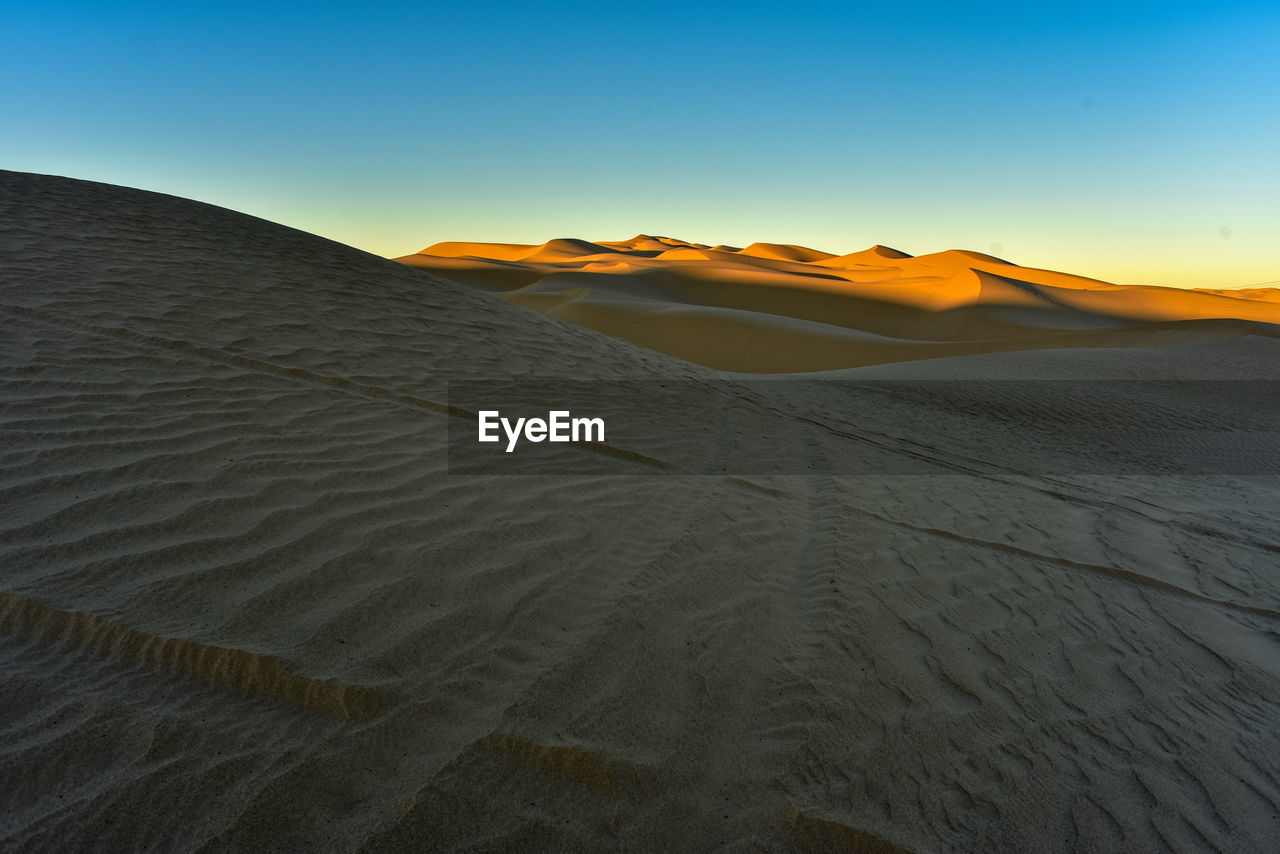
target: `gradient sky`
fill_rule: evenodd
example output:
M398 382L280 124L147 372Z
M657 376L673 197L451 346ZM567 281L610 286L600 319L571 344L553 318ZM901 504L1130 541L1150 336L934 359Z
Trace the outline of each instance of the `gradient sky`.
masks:
M1280 3L1212 3L619 4L389 3L374 7L322 2L260 5L225 1L205 4L173 2L9 4L0 34L0 168L66 175L172 193L265 217L383 255L403 255L444 239L541 243L557 235L618 240L644 231L708 243L789 242L845 253L879 242L916 254L957 247L992 252L1015 262L1125 282L1220 287L1280 281Z

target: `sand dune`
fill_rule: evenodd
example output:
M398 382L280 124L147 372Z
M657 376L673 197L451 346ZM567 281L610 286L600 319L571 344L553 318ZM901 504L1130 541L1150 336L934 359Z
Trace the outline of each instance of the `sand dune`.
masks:
M833 254L796 245L786 244L760 243L756 242L738 251L742 255L806 263L825 260L835 257Z
M493 244L439 244L397 261L501 292L503 298L710 368L744 372L819 371L958 354L1054 348L1151 346L1182 341L1194 333L1212 341L1218 335L1275 335L1280 324L1280 290L1217 291L1117 285L1069 274L1020 266L981 252L951 250L915 257L882 245L840 256L799 246L758 242L739 250L640 236L628 241L591 243L556 239L540 247ZM1215 319L1239 320L1268 326L1189 325L1185 322ZM781 317L810 321L804 333ZM771 353L762 353L764 335L772 341ZM874 347L858 332L878 337ZM464 245L467 261L457 261Z
M1280 345L1262 319L1274 300L1205 294L1177 301L965 256L915 260L872 252L888 274L849 261L848 292L785 265L846 270L790 257L740 261L764 279L746 285L665 251L734 252L659 239L504 249L470 243L421 258L438 277L269 222L181 199L87 182L0 172L0 312L4 316L0 472L0 673L0 847L5 850L582 851L1268 850L1280 836L1278 484L1276 477L1040 476L1018 467L1068 416L1081 430L1126 413L1125 399L1100 394L1096 405L1037 398L987 402L974 453L961 457L948 442L902 447L896 405L861 410L815 392L776 445L810 474L700 477L610 475L500 478L449 473L450 380L659 378L712 389L720 373L655 351L696 346L760 372L844 365L842 376L1280 378ZM823 460L860 441L947 468L947 476L846 477L823 474ZM578 251L629 265L620 273L580 270ZM748 439L729 421L714 427L727 454ZM892 298L896 286L937 280L935 295ZM938 413L969 418L958 390ZM931 312L920 303L961 294L954 307ZM645 347L583 327L610 324ZM1215 310L1238 303L1263 313L1254 319ZM1250 402L1224 401L1222 425ZM768 407L767 392L745 388L744 399ZM1179 317L1133 318L1154 305ZM741 341L755 333L758 365Z

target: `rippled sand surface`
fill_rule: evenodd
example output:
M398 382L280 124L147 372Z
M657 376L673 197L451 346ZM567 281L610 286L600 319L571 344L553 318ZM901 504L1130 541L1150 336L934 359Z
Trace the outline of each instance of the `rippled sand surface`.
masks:
M449 379L664 377L711 383L717 374L464 286L271 223L181 199L51 177L0 172L0 431L0 674L0 847L7 850L594 851L1270 850L1280 836L1280 488L1277 477L1036 476L1001 464L999 449L944 476L594 477L484 478L448 474L445 444ZM1158 370L1280 377L1278 342L1262 334L1124 350L1007 353L931 362L934 376ZM824 413L806 427L827 448L858 423L852 415Z

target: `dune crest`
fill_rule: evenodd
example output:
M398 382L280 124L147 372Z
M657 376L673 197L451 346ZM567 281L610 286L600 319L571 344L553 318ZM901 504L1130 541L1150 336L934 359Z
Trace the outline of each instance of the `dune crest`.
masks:
M787 244L760 243L756 242L741 250L739 254L773 259L806 263L834 258L834 254L795 245Z
M911 258L909 254L880 244L876 244L869 248L864 250L843 255L831 257L819 262L823 266L841 267L852 266L880 266L885 261L894 261Z

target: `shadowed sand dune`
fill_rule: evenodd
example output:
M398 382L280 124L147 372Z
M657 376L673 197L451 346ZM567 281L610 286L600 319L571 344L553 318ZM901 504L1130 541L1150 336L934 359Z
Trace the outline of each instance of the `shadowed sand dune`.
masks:
M841 256L799 246L759 243L737 250L640 235L629 241L595 243L558 239L541 246L457 243L437 244L399 262L501 292L502 298L689 361L724 370L757 373L817 371L987 352L1092 347L1132 347L1280 334L1280 289L1225 291L1113 285L1093 279L1020 266L986 254L955 249L916 258L883 245ZM1207 319L1234 319L1236 324L1191 324Z
M808 357L745 364L765 372L834 364L842 377L1280 377L1271 296L1173 295L1155 297L953 252L914 260L881 248L843 258L757 243L751 253L655 238L501 249L457 245L426 263L439 277L255 218L172 197L67 179L0 172L0 431L0 674L0 847L5 850L578 851L1268 850L1280 836L1280 485L1276 477L1032 475L1009 462L1034 450L1054 401L1008 401L1023 426L994 434L988 451L961 460L940 443L912 448L955 474L871 477L822 475L822 458L863 437L894 438L893 409L860 413L816 398L791 427L811 473L768 477L574 476L497 479L448 473L449 381L546 377L717 382L714 353L746 353L725 343L758 328L762 349L815 338ZM589 328L610 323L637 342L707 348L698 366ZM726 449L743 439L729 421L715 426ZM1073 407L1074 424L1092 424L1088 405Z

